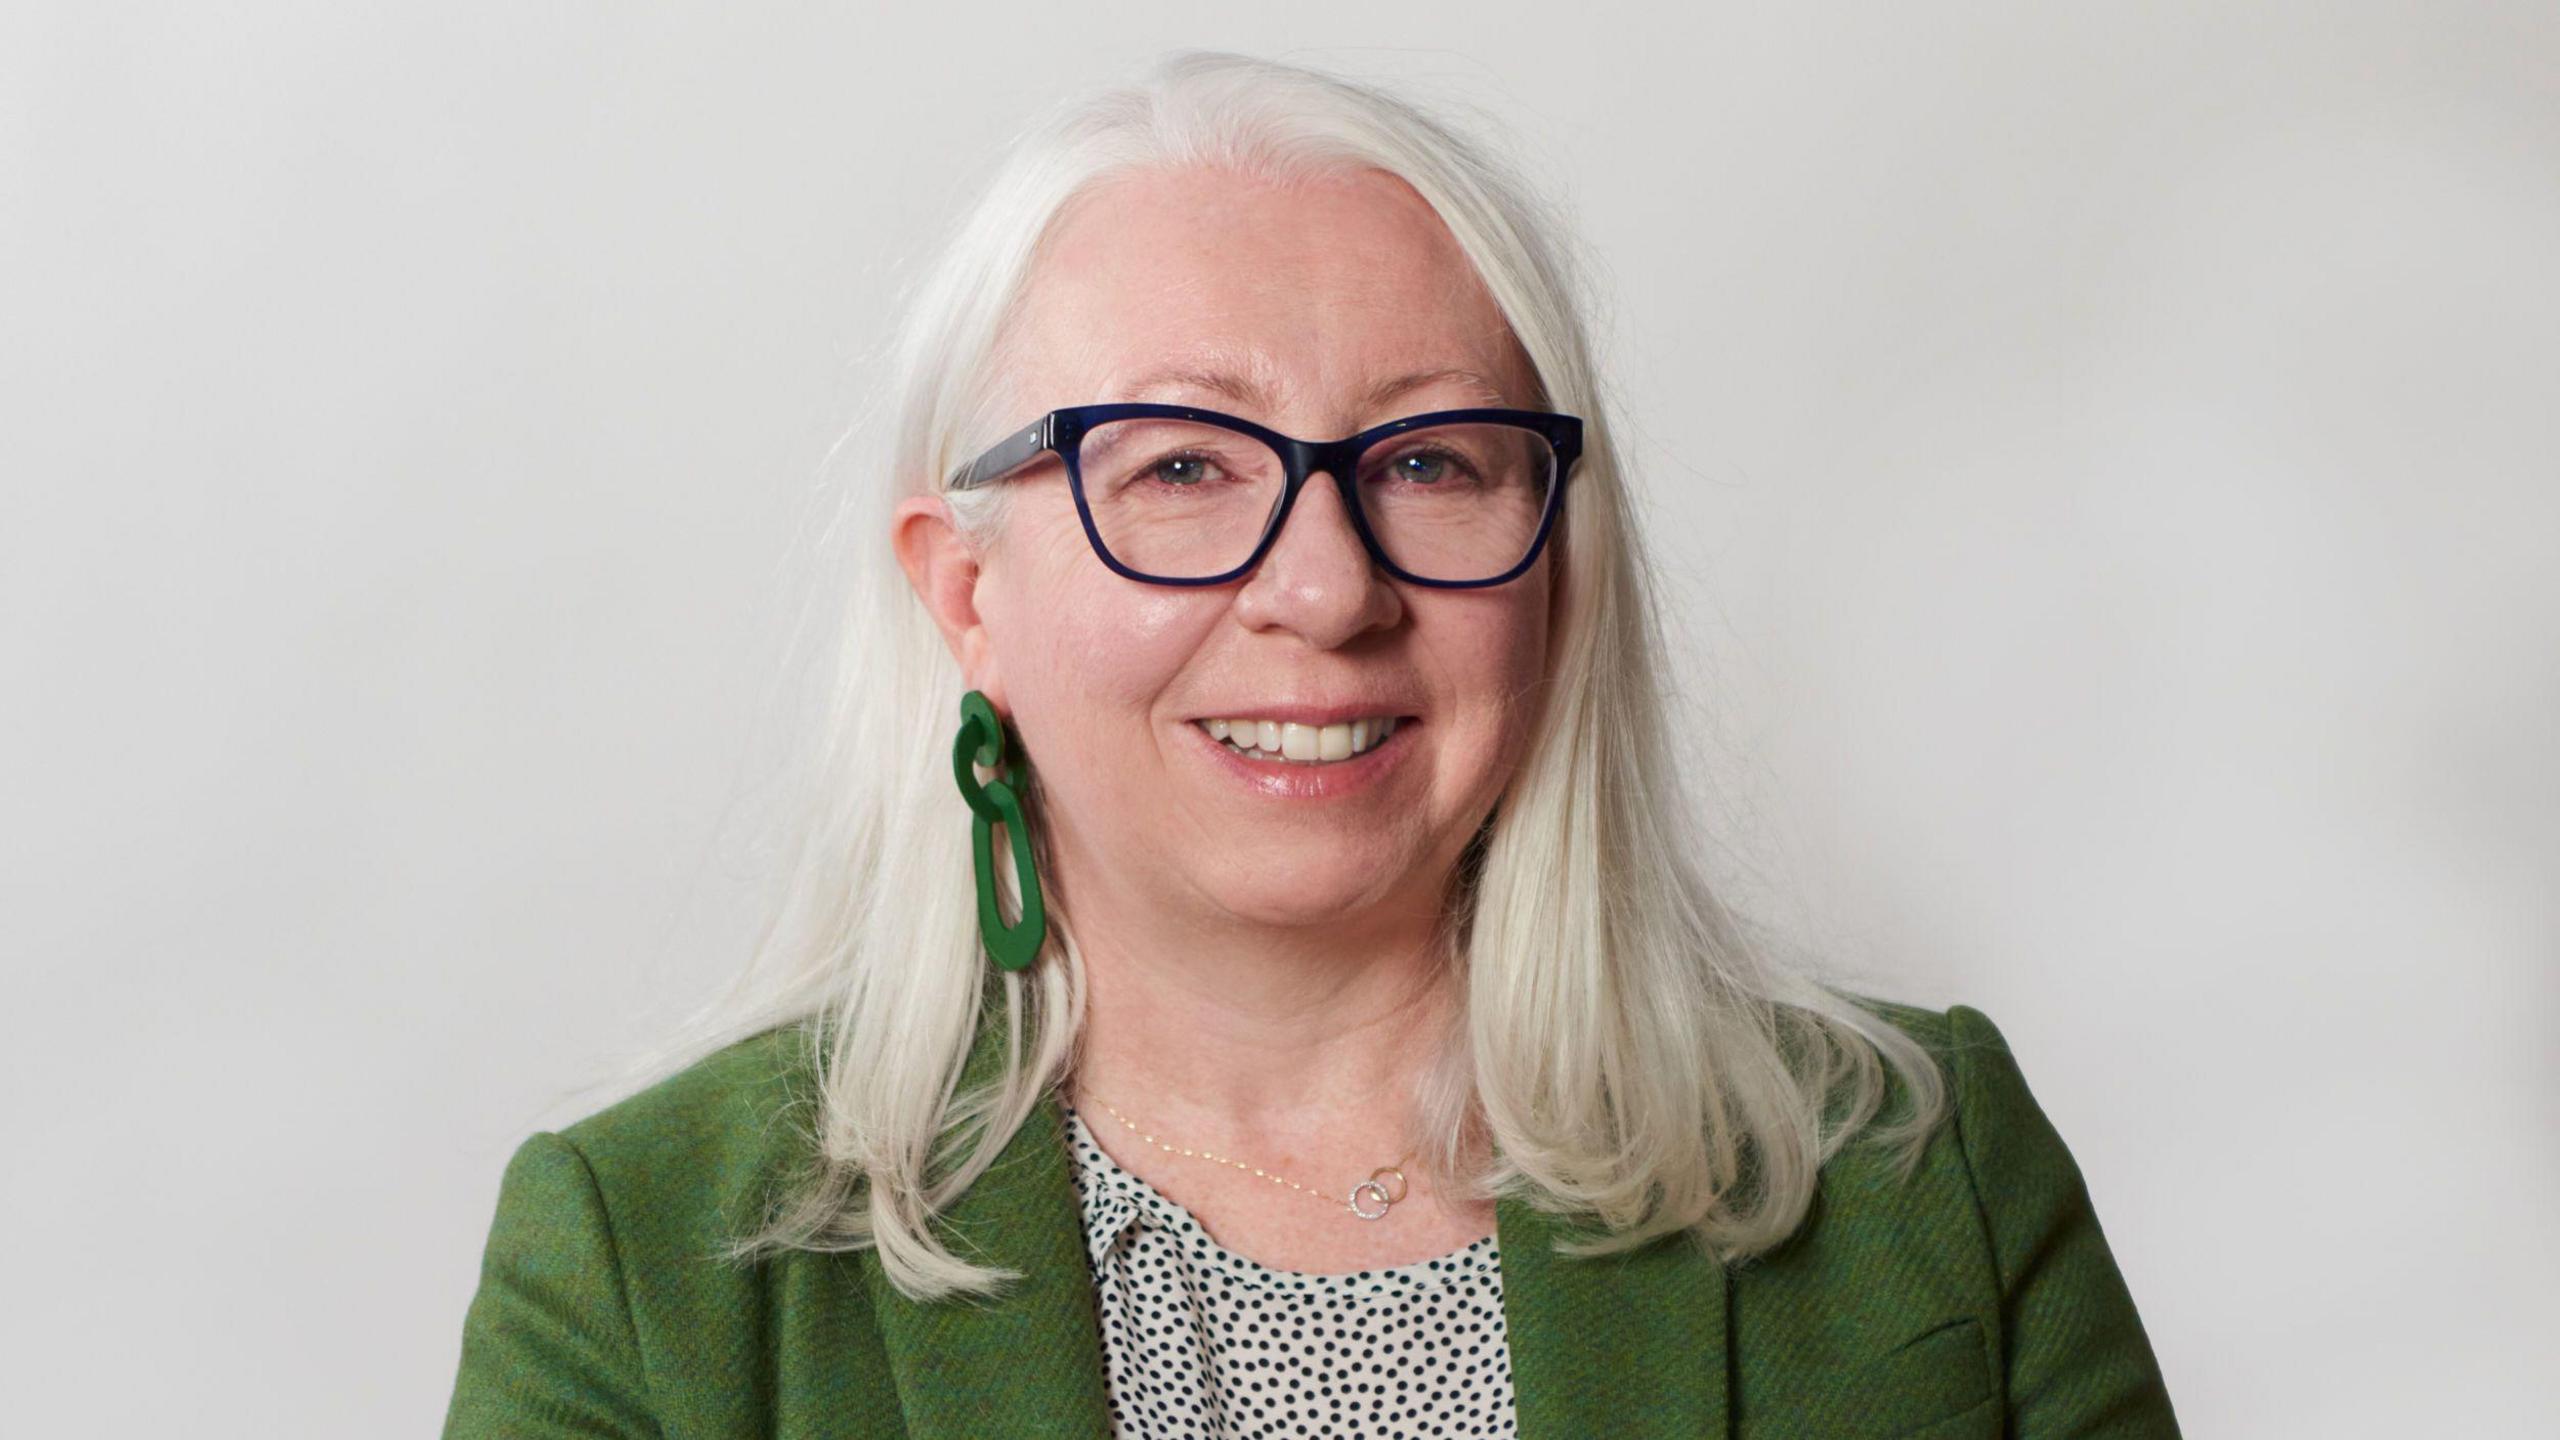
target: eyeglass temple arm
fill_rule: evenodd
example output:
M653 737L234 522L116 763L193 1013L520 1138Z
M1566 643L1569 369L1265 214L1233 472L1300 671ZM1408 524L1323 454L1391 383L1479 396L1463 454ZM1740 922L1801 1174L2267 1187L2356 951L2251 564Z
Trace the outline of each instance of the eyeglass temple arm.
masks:
M1051 447L1054 423L1054 415L1042 417L1038 422L1014 433L953 474L946 488L953 490L975 489L995 481Z

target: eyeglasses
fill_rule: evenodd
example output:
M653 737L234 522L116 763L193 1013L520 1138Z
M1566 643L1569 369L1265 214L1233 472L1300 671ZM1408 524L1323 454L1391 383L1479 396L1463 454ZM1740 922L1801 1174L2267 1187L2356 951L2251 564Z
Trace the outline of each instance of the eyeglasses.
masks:
M1233 415L1177 405L1124 402L1053 409L952 474L947 488L963 491L995 483L1050 452L1062 458L1083 529L1102 563L1128 579L1157 585L1206 586L1231 581L1258 566L1276 539L1306 482L1318 471L1333 477L1355 530L1371 558L1399 581L1441 588L1476 588L1504 584L1529 568L1546 542L1582 443L1581 419L1540 411L1485 408L1438 411L1397 419L1330 443L1294 439Z

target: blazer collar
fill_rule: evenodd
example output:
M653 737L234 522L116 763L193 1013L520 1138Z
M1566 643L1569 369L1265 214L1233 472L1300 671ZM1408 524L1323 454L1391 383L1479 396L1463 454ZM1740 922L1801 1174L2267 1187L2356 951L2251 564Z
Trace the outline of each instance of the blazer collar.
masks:
M1005 1433L1091 1440L1111 1433L1097 1303L1061 1109L1054 1097L1034 1110L998 1158L941 1221L954 1251L1022 1274L1001 1298L914 1302L886 1283L874 1252L863 1251L863 1266L909 1433L918 1440L969 1440L1000 1424ZM1679 1233L1629 1253L1588 1260L1557 1255L1551 1245L1574 1225L1507 1196L1496 1203L1505 1321L1522 1440L1555 1440L1604 1434L1635 1440L1725 1440L1729 1355L1724 1271ZM1003 1063L1003 1006L989 1007L960 1082L965 1090L995 1079Z

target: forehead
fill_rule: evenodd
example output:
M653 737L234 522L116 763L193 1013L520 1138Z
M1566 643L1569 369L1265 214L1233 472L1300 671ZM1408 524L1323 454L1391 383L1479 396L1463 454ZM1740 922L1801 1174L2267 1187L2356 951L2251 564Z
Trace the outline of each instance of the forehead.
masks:
M1086 190L1059 215L1035 260L1006 350L1005 367L1027 407L1172 397L1181 392L1273 422L1351 426L1367 422L1396 395L1436 394L1448 405L1537 403L1533 373L1494 300L1437 213L1403 180L1372 169L1283 180L1212 169L1145 170L1108 179Z

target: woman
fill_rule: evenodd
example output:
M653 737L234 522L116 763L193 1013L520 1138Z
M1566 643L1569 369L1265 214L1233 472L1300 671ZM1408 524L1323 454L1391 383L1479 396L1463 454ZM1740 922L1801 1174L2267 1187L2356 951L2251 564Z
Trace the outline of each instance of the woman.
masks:
M890 553L849 631L827 799L767 963L707 1025L720 1048L638 1095L522 1147L507 1169L446 1431L449 1436L2175 1435L2163 1380L2074 1165L1989 1019L1844 995L1756 955L1699 877L1661 692L1647 569L1557 239L1515 182L1477 148L1385 94L1302 70L1223 56L1188 56L1026 139L909 307L894 453L877 478Z

